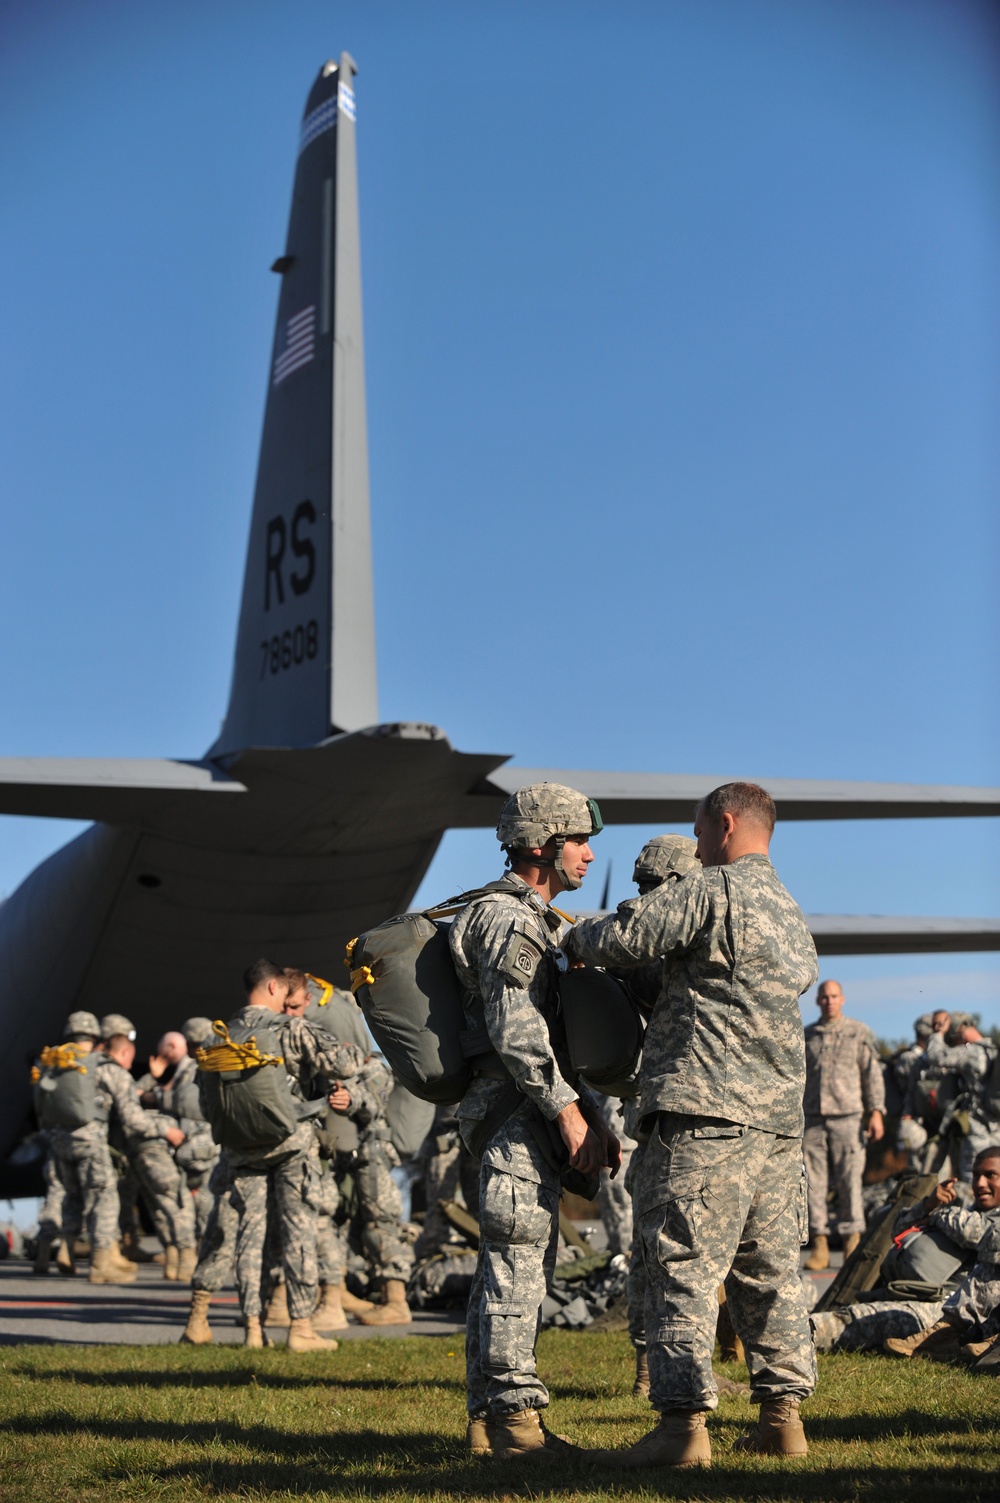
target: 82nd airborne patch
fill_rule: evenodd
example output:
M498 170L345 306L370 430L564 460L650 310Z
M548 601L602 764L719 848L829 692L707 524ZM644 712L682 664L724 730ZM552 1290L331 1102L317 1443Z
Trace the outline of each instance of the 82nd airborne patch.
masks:
M515 930L510 936L499 962L498 968L508 981L521 988L527 988L534 978L544 951L537 941Z

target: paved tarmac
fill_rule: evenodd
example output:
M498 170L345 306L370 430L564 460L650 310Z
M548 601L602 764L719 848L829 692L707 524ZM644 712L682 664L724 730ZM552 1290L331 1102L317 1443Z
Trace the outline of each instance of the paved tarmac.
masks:
M136 1281L132 1285L110 1286L91 1285L87 1280L85 1262L76 1278L65 1279L51 1272L45 1278L35 1277L27 1261L11 1258L0 1262L0 1344L32 1343L157 1345L177 1342L185 1326L190 1302L190 1287L165 1281L159 1264L140 1264ZM434 1336L453 1337L464 1331L464 1321L457 1319L458 1311L414 1312L413 1325L368 1327L352 1323L347 1330L335 1332L338 1340L356 1340L377 1337ZM213 1297L209 1318L216 1345L241 1345L242 1330L236 1293L232 1287ZM828 1273L811 1275L821 1293L837 1271L835 1266ZM286 1332L281 1327L269 1330L276 1344L283 1344ZM839 1254L832 1261L839 1267Z
M0 1344L32 1343L158 1345L178 1342L185 1325L190 1304L190 1286L165 1281L160 1265L142 1264L132 1285L92 1286L86 1278L86 1262L76 1277L67 1279L51 1273L44 1278L34 1276L28 1263L18 1258L0 1261ZM352 1323L348 1330L335 1332L338 1341L387 1336L454 1336L464 1330L464 1321L456 1321L453 1312L415 1312L412 1326L368 1327ZM213 1298L209 1317L216 1345L241 1345L243 1332L235 1289L228 1289ZM285 1343L285 1328L269 1329L276 1346Z

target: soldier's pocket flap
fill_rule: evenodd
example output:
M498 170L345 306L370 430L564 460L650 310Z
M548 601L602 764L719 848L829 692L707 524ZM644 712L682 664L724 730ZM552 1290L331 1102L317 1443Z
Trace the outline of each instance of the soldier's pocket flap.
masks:
M705 1122L691 1129L691 1138L697 1140L726 1139L739 1139L746 1135L748 1128L744 1125L720 1120L713 1122Z

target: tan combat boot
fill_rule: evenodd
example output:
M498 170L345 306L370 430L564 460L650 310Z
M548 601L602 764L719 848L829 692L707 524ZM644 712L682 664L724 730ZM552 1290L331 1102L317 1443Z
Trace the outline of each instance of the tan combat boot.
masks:
M883 1341L883 1351L892 1356L904 1358L921 1358L942 1362L959 1360L961 1341L961 1336L957 1327L948 1321L942 1319L927 1329L906 1338L889 1338Z
M466 1432L466 1446L473 1455L489 1455L493 1453L487 1429L487 1422L485 1417L474 1416L469 1419Z
M63 1237L60 1241L56 1256L56 1264L58 1273L63 1277L72 1277L76 1275L77 1271L71 1245L68 1238Z
M119 1267L126 1271L130 1271L134 1273L137 1271L137 1264L126 1256L117 1242L111 1246L110 1251L113 1262Z
M244 1316L245 1329L243 1345L247 1348L254 1349L262 1349L265 1345L260 1316Z
M805 1260L804 1267L811 1271L823 1271L830 1267L828 1238L824 1235L816 1235L812 1242L812 1251L810 1257Z
M633 1396L648 1398L650 1391L650 1380L647 1349L644 1347L635 1349L636 1372L632 1392Z
M706 1414L702 1411L695 1412L674 1410L662 1414L658 1426L633 1446L622 1450L605 1449L589 1450L585 1453L587 1459L612 1469L634 1469L648 1466L707 1467L711 1465L711 1447L706 1425Z
M100 1248L93 1252L88 1282L95 1284L107 1284L118 1285L130 1283L135 1280L137 1270L135 1265L129 1264L126 1269L114 1258L112 1248Z
M195 1247L180 1248L177 1270L177 1281L189 1283L196 1269L198 1260L198 1253Z
M363 1312L358 1315L359 1322L367 1326L406 1324L412 1323L412 1314L406 1300L406 1287L404 1281L397 1279L388 1279L385 1283L385 1303Z
M178 1277L179 1257L179 1250L174 1244L170 1244L165 1247L164 1270L164 1279L171 1281L176 1281Z
M739 1438L734 1445L734 1450L770 1455L793 1456L806 1456L808 1449L804 1430L799 1414L799 1401L791 1396L762 1401L758 1423L754 1430Z
M33 1275L43 1277L47 1276L50 1260L52 1255L55 1238L51 1233L40 1233L37 1244L32 1270Z
M537 1410L528 1408L503 1416L487 1417L485 1423L486 1437L493 1455L498 1459L512 1461L525 1461L534 1464L549 1465L577 1458L583 1459L585 1454L581 1448L546 1430Z
M318 1335L309 1316L304 1318L291 1318L287 1343L287 1349L294 1352L325 1351L337 1350L339 1344L336 1340Z
M313 1328L318 1331L345 1329L349 1324L341 1303L341 1293L339 1287L331 1284L323 1284L321 1288L321 1295L319 1303L312 1317Z
M356 1296L347 1288L346 1278L341 1280L340 1292L342 1307L348 1314L357 1315L370 1311L374 1308L373 1302Z
M264 1326L271 1326L288 1327L290 1319L287 1301L287 1292L286 1285L282 1282L275 1285L263 1319Z
M843 1254L845 1263L849 1259L856 1250L860 1243L861 1238L859 1232L853 1232L844 1237L843 1248Z
M211 1293L206 1290L197 1289L192 1292L191 1306L187 1324L179 1342L186 1344L208 1344L214 1341L208 1319L208 1313L211 1301Z

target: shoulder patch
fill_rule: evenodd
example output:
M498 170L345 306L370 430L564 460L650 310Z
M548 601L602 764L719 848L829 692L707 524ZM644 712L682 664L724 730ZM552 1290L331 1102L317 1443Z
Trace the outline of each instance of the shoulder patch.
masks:
M510 984L523 988L528 988L535 976L545 951L542 944L519 930L515 929L510 935L498 959L497 968Z

